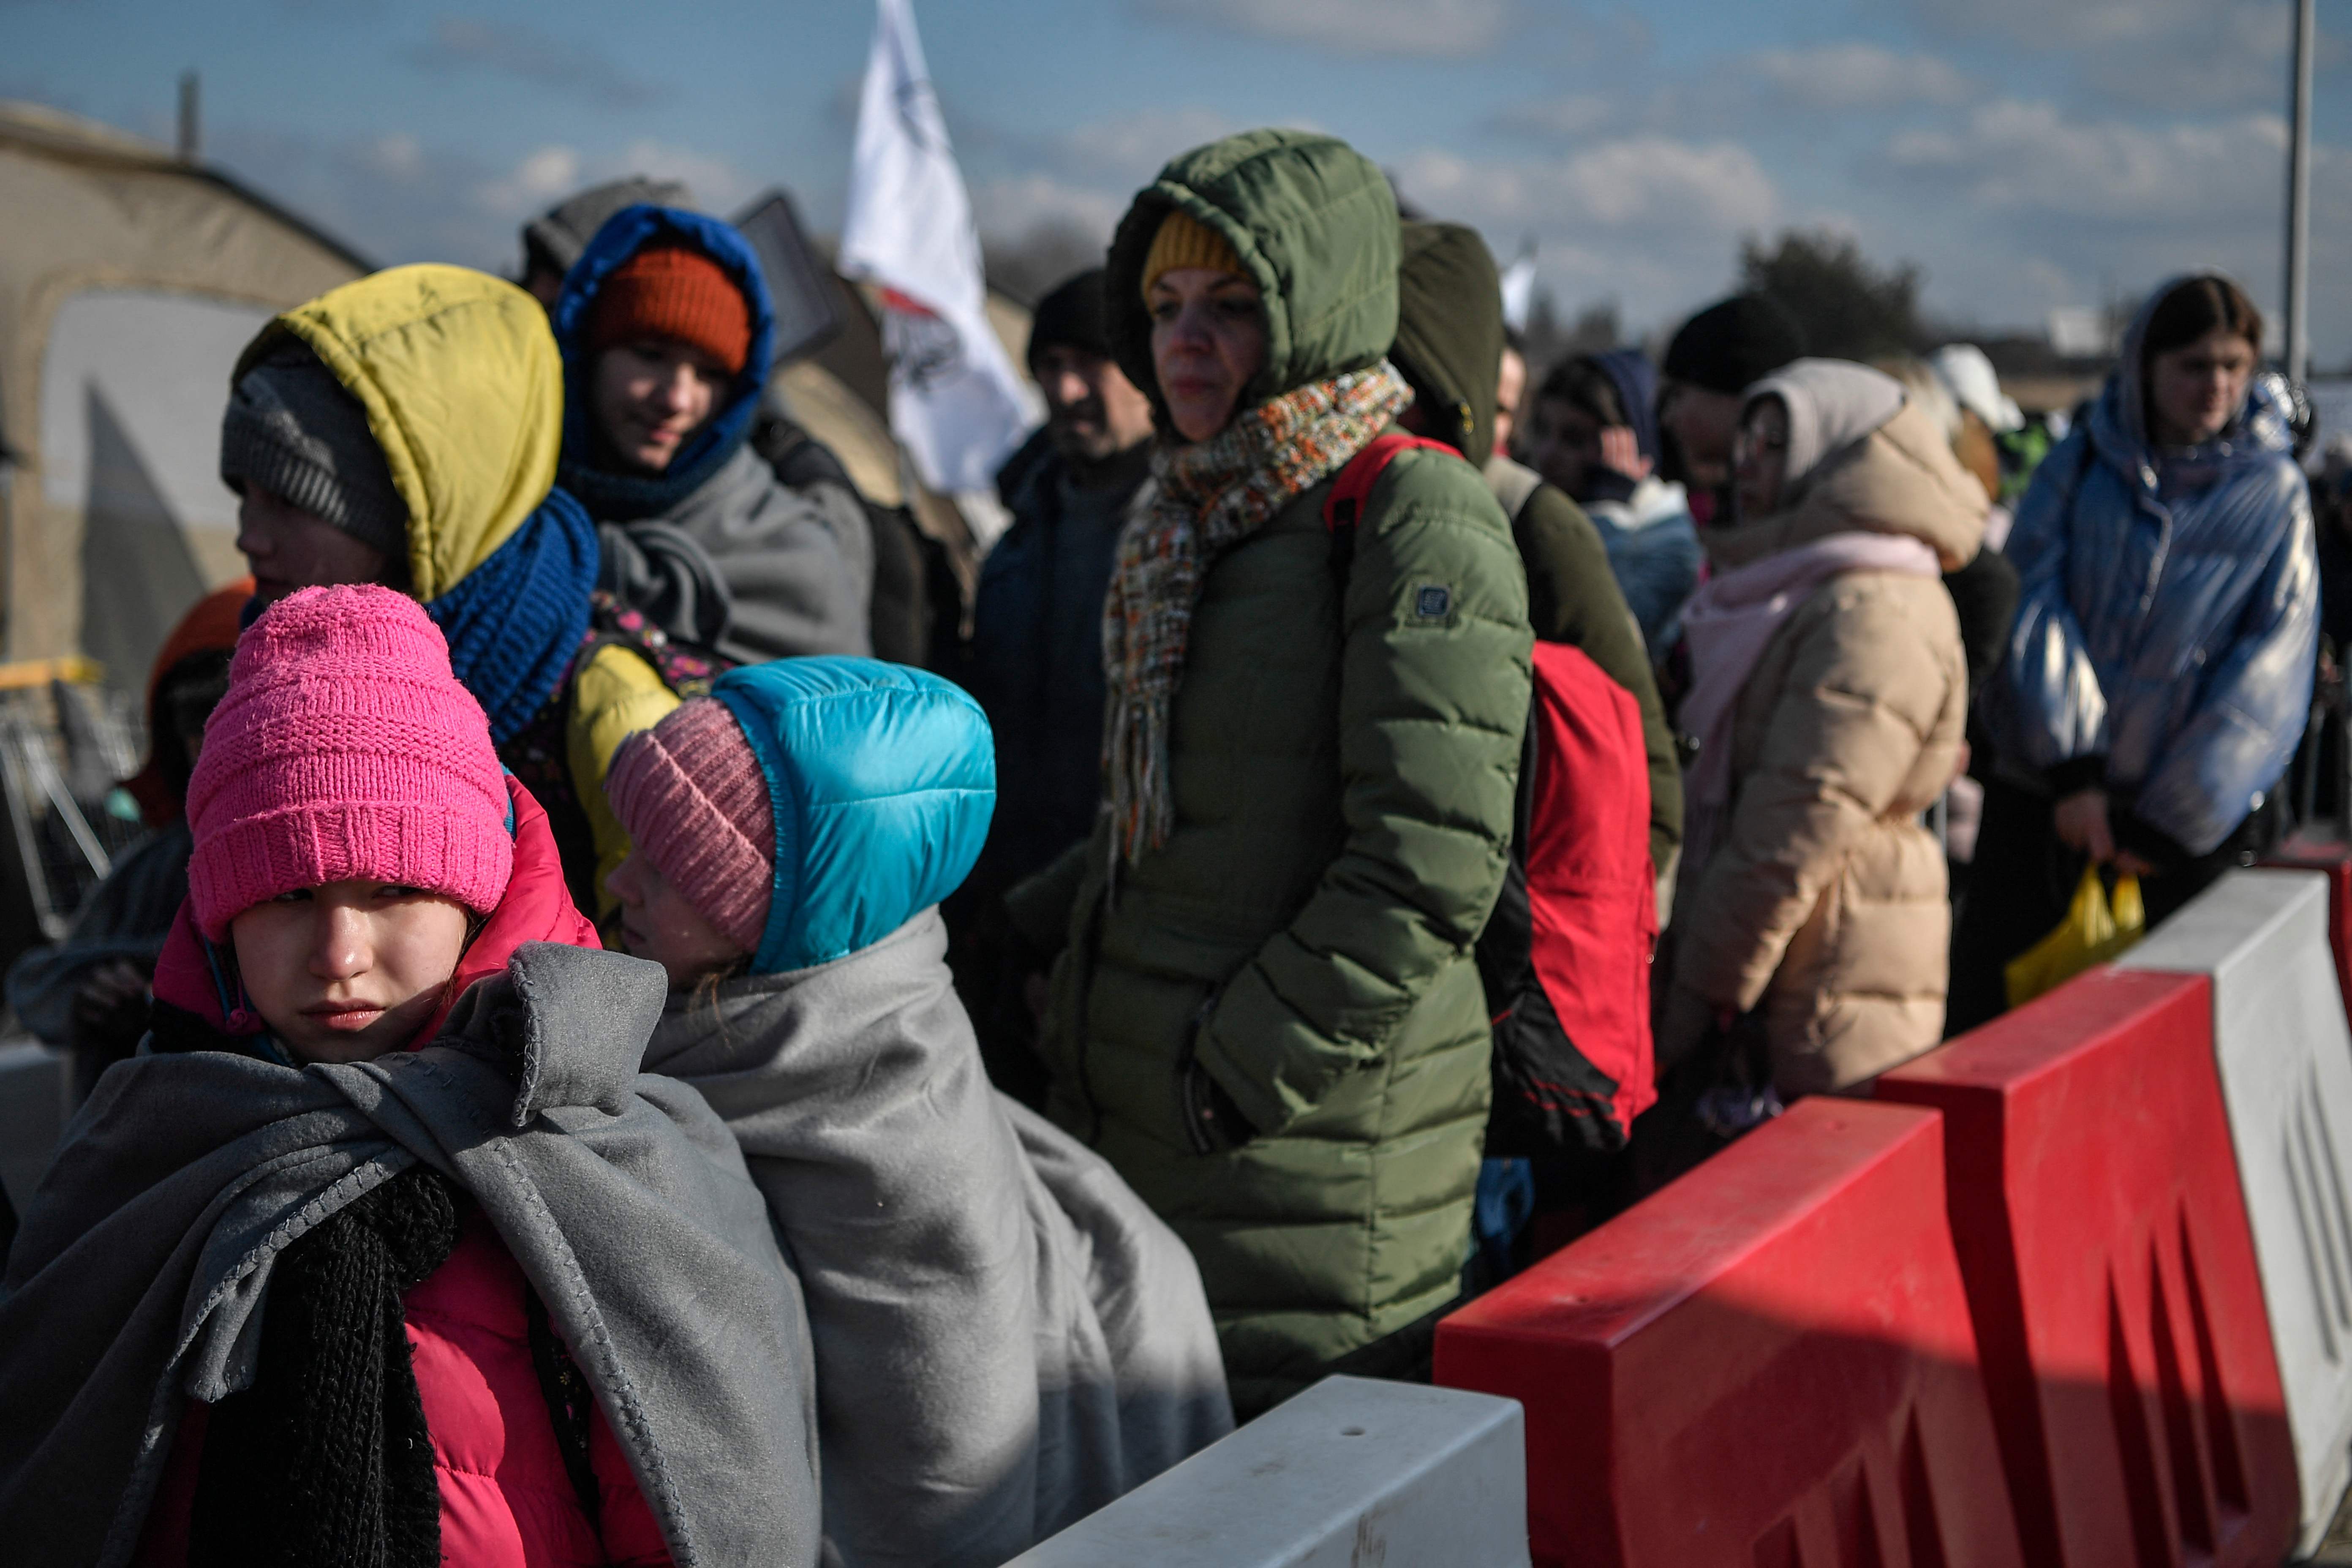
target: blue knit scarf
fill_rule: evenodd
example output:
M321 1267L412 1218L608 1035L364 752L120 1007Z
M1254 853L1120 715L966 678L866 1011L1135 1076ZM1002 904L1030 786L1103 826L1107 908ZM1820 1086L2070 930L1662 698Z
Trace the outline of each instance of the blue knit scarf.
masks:
M598 541L589 512L560 487L488 558L445 594L424 606L448 641L454 674L486 710L494 744L503 745L524 729L560 686L586 632L599 562Z

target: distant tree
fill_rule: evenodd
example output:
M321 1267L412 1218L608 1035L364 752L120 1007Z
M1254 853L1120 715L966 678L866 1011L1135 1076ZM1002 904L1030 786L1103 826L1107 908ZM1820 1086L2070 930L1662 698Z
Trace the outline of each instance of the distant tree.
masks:
M1924 278L1918 266L1906 262L1882 271L1864 257L1853 238L1823 231L1788 230L1769 247L1754 236L1742 242L1740 258L1741 288L1765 293L1782 302L1804 327L1812 355L1863 361L1926 350L1937 341L1918 313L1918 293Z
M983 238L983 267L989 285L1030 308L1071 275L1104 263L1107 240L1102 237L1071 221L1049 221L1036 225L1016 239Z

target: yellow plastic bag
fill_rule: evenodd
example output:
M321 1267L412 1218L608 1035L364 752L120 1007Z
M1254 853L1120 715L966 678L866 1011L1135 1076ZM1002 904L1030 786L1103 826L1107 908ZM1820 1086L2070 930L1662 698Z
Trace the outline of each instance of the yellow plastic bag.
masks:
M2145 911L2137 878L2129 874L2118 877L2111 902L2096 866L2087 867L2063 921L2032 947L2005 966L2005 984L2010 1006L2020 1006L2094 966L2117 957L2138 941L2145 931Z

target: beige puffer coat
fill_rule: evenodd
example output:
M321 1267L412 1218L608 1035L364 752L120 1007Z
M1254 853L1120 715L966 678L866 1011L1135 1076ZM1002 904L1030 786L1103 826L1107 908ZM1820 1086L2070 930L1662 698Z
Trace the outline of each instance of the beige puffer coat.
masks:
M1703 866L1685 865L1657 1049L1664 1063L1686 1055L1718 1013L1761 1008L1778 1089L1784 1098L1854 1087L1937 1043L1944 1020L1950 917L1946 861L1919 817L1961 767L1968 683L1956 610L1939 580L1885 572L1851 572L1820 584L1771 637L1739 695L1733 718L1733 792L1723 839ZM1930 416L1908 404L1885 426L1817 469L1797 504L1769 518L1701 533L1714 567L1726 571L1841 531L1910 534L1934 547L1948 573L1976 555L1986 514L1982 489L1960 468Z

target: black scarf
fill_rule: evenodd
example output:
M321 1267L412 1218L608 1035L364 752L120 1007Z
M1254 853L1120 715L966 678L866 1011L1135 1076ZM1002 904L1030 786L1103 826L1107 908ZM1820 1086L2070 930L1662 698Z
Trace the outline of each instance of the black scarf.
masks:
M406 1339L401 1293L428 1277L449 1255L458 1237L457 1191L446 1176L419 1164L346 1206L285 1251L272 1277L254 1384L211 1407L194 1503L188 1563L198 1568L439 1568L439 1498L431 1445Z

